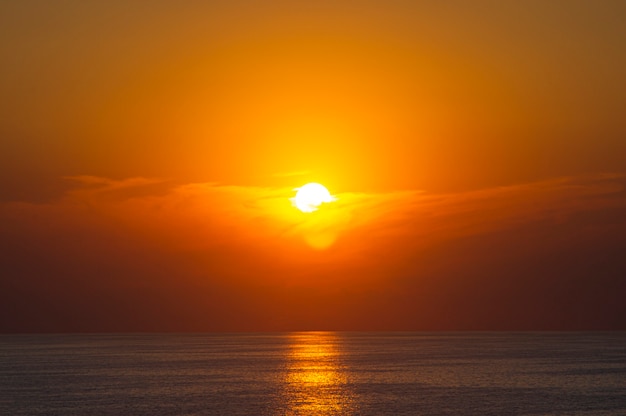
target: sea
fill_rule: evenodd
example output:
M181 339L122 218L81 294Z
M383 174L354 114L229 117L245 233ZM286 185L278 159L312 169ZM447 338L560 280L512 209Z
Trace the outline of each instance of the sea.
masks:
M0 335L0 415L152 415L579 415L626 415L626 332L495 332L417 333L300 332L290 333L122 334Z

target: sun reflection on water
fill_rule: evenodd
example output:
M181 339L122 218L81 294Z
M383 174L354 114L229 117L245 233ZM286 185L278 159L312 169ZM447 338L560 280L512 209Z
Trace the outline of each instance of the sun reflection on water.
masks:
M294 333L289 336L290 348L284 382L285 388L286 415L349 415L355 412L353 396L348 387L348 380L341 361L340 336L334 333L324 332L309 332L305 333Z

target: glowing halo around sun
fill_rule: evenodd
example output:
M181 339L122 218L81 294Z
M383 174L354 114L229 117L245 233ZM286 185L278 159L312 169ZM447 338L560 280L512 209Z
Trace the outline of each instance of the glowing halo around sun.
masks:
M318 183L308 183L298 188L294 188L297 192L295 197L291 198L292 205L304 213L310 213L318 210L319 206L324 203L329 203L335 201L335 199L325 187Z

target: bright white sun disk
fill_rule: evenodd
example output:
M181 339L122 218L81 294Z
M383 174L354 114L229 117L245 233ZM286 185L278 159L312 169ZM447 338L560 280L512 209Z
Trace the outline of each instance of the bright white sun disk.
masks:
M294 198L291 198L292 204L302 212L308 213L316 211L322 203L326 203L333 202L335 199L324 186L318 183L309 183L299 188L296 188L297 192Z

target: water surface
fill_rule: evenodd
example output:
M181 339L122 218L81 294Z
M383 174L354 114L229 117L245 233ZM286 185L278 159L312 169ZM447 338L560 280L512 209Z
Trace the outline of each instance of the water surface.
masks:
M0 335L0 414L15 415L408 415L626 415L626 333L352 333L311 332L307 333L255 334Z

